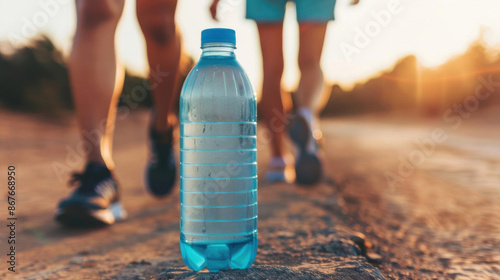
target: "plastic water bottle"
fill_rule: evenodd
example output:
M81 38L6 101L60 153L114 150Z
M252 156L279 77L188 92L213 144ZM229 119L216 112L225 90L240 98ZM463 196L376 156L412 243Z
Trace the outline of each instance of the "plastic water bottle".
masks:
M235 56L235 31L230 29L207 29L202 32L202 56L185 81L180 98L181 150L180 186L181 214L180 248L184 262L190 269L198 271L206 267L209 271L214 272L230 268L241 269L250 267L255 260L257 249L257 179L256 136L256 97L248 78Z

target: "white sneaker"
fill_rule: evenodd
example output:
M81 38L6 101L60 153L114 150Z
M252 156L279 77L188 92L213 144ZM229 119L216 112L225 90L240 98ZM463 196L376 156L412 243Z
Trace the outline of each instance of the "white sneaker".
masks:
M294 181L295 177L294 171L292 165L288 161L288 160L282 157L274 157L270 159L268 170L266 172L265 177L266 181L273 183L281 182L290 183Z

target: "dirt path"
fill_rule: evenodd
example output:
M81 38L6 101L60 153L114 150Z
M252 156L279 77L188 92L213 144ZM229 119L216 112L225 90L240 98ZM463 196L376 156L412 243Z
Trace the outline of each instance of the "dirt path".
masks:
M461 126L454 127L441 120L423 122L419 121L401 120L396 116L365 122L363 118L338 120L327 127L326 134L333 136L328 156L333 167L340 205L349 220L348 224L351 228L365 232L385 261L379 268L388 279L500 279L500 173L500 133L497 114L492 118L485 114L473 119L465 120ZM431 144L432 134L435 129L441 129L443 133L439 143ZM388 183L386 177L388 171L402 180L394 184ZM423 142L427 143L427 149L421 148Z
M388 171L398 174L399 154L406 155L415 149L414 139L425 139L436 126L446 126L440 123L421 123L380 117L369 121L364 118L329 120L323 124L329 147L325 150L329 180L312 190L302 189L292 185L259 183L259 253L254 267L250 270L221 272L214 275L206 273L193 274L183 266L178 246L178 192L165 200L154 200L143 189L142 176L147 157L146 132L147 114L137 112L118 124L115 142L116 171L123 188L123 202L129 213L129 220L101 230L68 230L60 227L52 220L55 204L71 191L65 187L69 173L59 169L63 179L59 179L53 168L54 164L81 167L82 161L76 156L79 139L73 123L53 124L20 115L0 115L0 119L8 121L0 123L0 168L7 169L8 164L15 164L18 171L18 182L17 279L140 279L203 278L294 279L298 278L321 279L383 279L382 275L389 279L409 278L418 279L491 279L500 277L499 235L500 215L499 201L500 139L494 123L464 124L460 129L446 132L450 139L437 145L432 154L402 182L389 187L383 174ZM352 242L354 230L366 233L374 251L384 256L380 264L373 263L378 269L369 264L359 248ZM268 156L267 147L259 145L259 176L265 169ZM0 254L5 257L7 247L5 242L6 230L1 229ZM0 278L12 279L3 264ZM7 210L0 210L0 218L5 222ZM2 171L1 182L7 180ZM0 209L6 209L4 200Z

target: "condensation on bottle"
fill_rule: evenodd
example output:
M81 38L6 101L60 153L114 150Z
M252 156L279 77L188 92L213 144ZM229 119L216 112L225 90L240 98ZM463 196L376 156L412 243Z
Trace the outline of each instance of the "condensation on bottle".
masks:
M255 260L257 249L257 152L256 95L246 74L236 59L234 52L236 47L235 30L217 28L203 30L202 35L202 54L200 60L192 70L184 83L180 99L180 131L181 161L180 173L181 199L180 243L183 260L190 269L197 271L206 268L212 272L231 268L242 269L250 267Z

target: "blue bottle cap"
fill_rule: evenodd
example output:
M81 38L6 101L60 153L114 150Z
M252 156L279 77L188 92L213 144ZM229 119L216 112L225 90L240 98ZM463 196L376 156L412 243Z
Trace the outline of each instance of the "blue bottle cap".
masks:
M232 29L220 28L212 28L210 29L206 29L202 31L201 36L201 43L202 45L208 43L225 43L236 44L236 38L235 31Z

